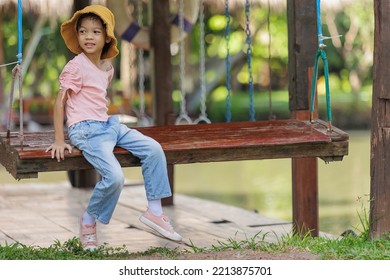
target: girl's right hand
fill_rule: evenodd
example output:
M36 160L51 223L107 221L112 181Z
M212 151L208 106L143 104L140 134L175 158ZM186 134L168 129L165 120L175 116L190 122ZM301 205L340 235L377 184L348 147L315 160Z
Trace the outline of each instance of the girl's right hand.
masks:
M51 157L52 159L56 158L58 162L65 159L65 150L68 150L70 154L71 152L72 154L72 146L64 142L60 142L60 143L55 142L46 149L46 153L47 152L51 151Z

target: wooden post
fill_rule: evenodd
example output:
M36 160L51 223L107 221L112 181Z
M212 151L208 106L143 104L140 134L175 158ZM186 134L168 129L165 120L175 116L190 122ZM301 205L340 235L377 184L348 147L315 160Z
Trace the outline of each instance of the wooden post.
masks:
M287 0L288 30L289 66L289 100L290 110L292 117L303 120L308 120L310 115L309 100L309 96L311 81L310 79L313 66L318 43L317 42L316 8L314 0ZM318 236L318 175L317 158L292 158L292 184L294 233L304 235L310 232L311 236Z
M390 132L390 81L388 77L390 73L390 66L386 57L390 58L390 54L387 49L390 43L390 2L387 0L374 0L374 7L375 20L374 43L373 83L372 110L371 133L371 163L370 204L370 238L380 237L390 232Z
M169 20L170 11L169 8L169 0L154 0L152 6L152 16L153 20L151 30L151 45L152 49L151 52L153 64L153 94L154 106L153 110L154 114L154 120L156 125L168 125L173 110L172 95L172 72L170 46L170 30L171 26Z
M152 77L153 89L152 87L153 97L153 103L154 121L156 125L166 125L171 123L173 111L172 92L172 72L170 46L170 27L169 16L170 12L169 5L169 0L152 0L152 12L151 41L151 48L152 70L153 72ZM173 182L174 184L174 165L168 165L168 172L172 193L174 190ZM163 205L173 205L173 196L163 200Z
M77 0L79 1L74 1L73 8L73 13L77 11L82 9L91 4L91 0Z
M3 118L7 111L6 109L7 107L5 99L5 93L4 95L5 85L4 81L5 79L6 69L4 68L0 68L0 108L2 112L2 113L0 117L0 128L2 128L2 124L4 123L2 118ZM0 45L0 65L6 64L5 63L5 59L4 54L5 56L4 49L4 44L2 43ZM5 42L4 41L4 35L3 28L0 28L0 42ZM0 22L3 22L3 11L0 11Z

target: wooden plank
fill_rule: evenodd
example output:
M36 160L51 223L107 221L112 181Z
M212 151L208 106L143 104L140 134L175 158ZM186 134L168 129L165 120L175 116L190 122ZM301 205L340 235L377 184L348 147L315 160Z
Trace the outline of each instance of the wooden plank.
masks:
M161 144L166 154L168 164L184 164L202 162L211 162L264 159L304 157L314 156L319 157L335 157L339 160L348 153L348 135L334 132L333 135L326 132L326 124L322 125L320 122L313 124L296 120L280 120L276 121L226 123L193 125L154 127L136 128L141 132L154 138ZM50 153L46 153L45 149L53 142L54 132L25 133L24 140L22 146L18 134L12 133L11 139L4 139L5 135L1 133L0 152L5 155L1 157L0 161L15 178L29 177L38 172L91 169L92 167L83 157L80 151L76 149L70 154L66 154L66 160L59 163L51 158ZM140 166L140 160L121 148L115 148L115 154L123 167Z
M280 221L232 206L206 200L178 194L175 207L164 207L164 212L171 218L176 230L183 236L184 241L179 243L168 240L151 231L138 220L139 216L147 209L144 186L137 186L125 187L123 190L111 221L109 225L98 225L98 239L101 244L108 243L109 247L121 247L125 245L130 252L145 251L152 247L164 247L183 250L187 249L191 250L191 243L200 248L210 248L230 238L238 241L250 239L261 230L260 239L264 233L264 242L275 242L283 236L291 232L291 224L278 225ZM68 182L58 182L54 184L43 183L36 183L0 185L0 244L19 242L26 245L49 246L56 240L63 242L77 235L79 217L84 210L91 194L90 190L71 188ZM212 223L221 218L231 221L231 223ZM265 225L262 227L254 227L250 225ZM21 223L25 230L21 230Z
M141 132L157 140L166 152L175 151L188 151L202 149L224 149L245 147L272 146L278 145L282 146L296 144L319 143L329 143L336 141L343 141L348 140L348 135L344 133L340 132L329 134L326 131L325 125L318 122L311 124L305 122L294 120L279 120L275 121L225 123L209 124L170 126L136 128ZM45 147L48 147L54 140L54 132L50 132L25 133L23 147L17 134L13 134L8 145L17 150L21 159L40 158L50 158L50 154L45 152ZM67 154L67 157L77 157L81 156L81 152L77 150L71 154ZM128 152L120 148L115 149L115 154L127 154ZM6 143L4 134L0 134Z

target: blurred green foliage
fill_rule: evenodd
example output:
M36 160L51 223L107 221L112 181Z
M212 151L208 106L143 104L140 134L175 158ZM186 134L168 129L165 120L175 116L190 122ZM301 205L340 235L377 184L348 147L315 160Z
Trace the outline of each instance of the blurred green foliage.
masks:
M372 82L372 64L374 17L372 5L367 5L368 1L364 0L345 7L341 9L322 9L323 32L325 36L332 36L332 39L326 40L326 51L329 62L331 93L342 95L357 107L356 102L368 101L362 97L367 95L364 89L369 89ZM252 40L252 66L255 91L259 98L266 101L261 107L268 106L267 99L270 81L274 92L283 91L284 102L288 102L288 95L286 91L288 84L288 51L287 18L285 9L273 9L269 15L267 7L256 4L250 11L250 24ZM47 22L42 28L51 29L50 33L41 37L40 41L24 79L24 95L29 96L38 93L44 96L54 96L58 89L58 77L63 67L71 56L64 44L59 32L59 25L64 19L59 18L57 22ZM225 72L223 68L227 50L225 37L226 17L223 10L216 13L214 9L205 9L205 16L206 76L207 83L216 82L207 100L211 107L222 107L216 104L224 101ZM245 9L233 9L231 13L230 52L231 56L241 55L240 59L232 65L231 71L233 95L245 95L248 87L247 82L249 75L246 63L245 22ZM193 80L192 92L199 88L198 76L200 56L199 52L200 30L197 22L187 39L186 60L189 71L187 77ZM2 26L4 37L3 43L5 63L16 61L17 46L17 36L16 15L3 10L3 19ZM24 47L31 38L38 15L25 13L23 20ZM174 88L179 88L180 79L179 66L180 59L178 54L173 54L172 59ZM116 88L120 87L119 55L115 62L116 74L114 84ZM8 93L11 82L11 67L7 67L5 79L5 92ZM323 94L323 79L320 75L319 82L319 95ZM268 61L271 61L272 75L268 75ZM267 21L269 20L270 26L269 31ZM148 52L144 55L148 60Z
M35 94L40 94L46 97L57 94L58 86L58 77L68 58L68 52L60 36L58 23L52 23L48 22L42 27L50 32L42 36L34 53L31 62L23 79L23 91L25 96L31 96ZM3 16L3 25L2 25L4 36L3 46L4 48L4 55L6 63L16 61L17 47L17 35L16 16L5 13ZM37 15L29 14L23 16L23 35L24 45L23 56L26 57L25 49L26 45L32 37L34 26L37 20ZM5 79L6 83L6 92L8 92L11 84L12 74L11 72L12 66L8 66Z

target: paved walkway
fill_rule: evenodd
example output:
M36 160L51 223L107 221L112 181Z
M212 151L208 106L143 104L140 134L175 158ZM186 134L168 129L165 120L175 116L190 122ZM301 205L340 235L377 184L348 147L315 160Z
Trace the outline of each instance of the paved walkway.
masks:
M219 245L219 242L226 242L230 239L241 240L250 239L258 233L267 233L265 240L271 242L291 231L291 223L281 221L265 217L253 212L231 206L178 194L175 194L175 206L165 207L164 211L171 218L176 230L183 236L184 241L179 243L168 240L151 231L137 219L146 208L146 200L143 185L125 186L112 219L109 225L98 225L98 236L100 243L106 243L110 246L115 247L125 246L129 252L143 252L151 247L188 248L193 244L199 248L209 248L213 245ZM63 242L78 235L78 220L91 194L91 190L72 188L67 180L55 184L31 183L18 185L14 184L0 184L0 244L19 242L26 245L32 245L44 247L50 246L56 240Z

